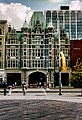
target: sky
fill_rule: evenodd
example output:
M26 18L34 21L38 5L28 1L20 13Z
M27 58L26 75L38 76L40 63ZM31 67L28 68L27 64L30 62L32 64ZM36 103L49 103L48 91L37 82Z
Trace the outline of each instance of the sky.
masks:
M16 29L20 29L22 26L24 22L24 21L26 17L28 24L29 22L31 17L34 10L40 11L41 10L55 10L60 9L60 6L65 5L69 5L72 10L82 9L82 0L0 0L0 19L5 19L9 22L7 23L10 24L16 28Z

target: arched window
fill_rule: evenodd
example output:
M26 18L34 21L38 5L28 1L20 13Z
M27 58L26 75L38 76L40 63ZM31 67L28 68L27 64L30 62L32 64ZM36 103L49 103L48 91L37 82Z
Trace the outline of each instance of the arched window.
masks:
M52 14L52 22L56 32L57 28L57 11L53 11Z
M57 13L58 12L54 11L52 13L52 22L56 22L57 20Z
M51 11L47 11L46 14L46 21L47 23L50 22L51 18Z

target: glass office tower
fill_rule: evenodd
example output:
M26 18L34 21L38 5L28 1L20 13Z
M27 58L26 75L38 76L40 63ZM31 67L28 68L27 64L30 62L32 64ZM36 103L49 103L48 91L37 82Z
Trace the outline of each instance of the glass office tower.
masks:
M55 31L57 31L57 18L59 18L60 24L60 30L65 29L65 31L69 33L70 35L70 39L76 39L80 38L78 39L82 38L82 29L81 31L82 27L82 11L80 10L55 10L51 11L45 11L46 25L47 25L50 20L52 21L54 28L55 26Z

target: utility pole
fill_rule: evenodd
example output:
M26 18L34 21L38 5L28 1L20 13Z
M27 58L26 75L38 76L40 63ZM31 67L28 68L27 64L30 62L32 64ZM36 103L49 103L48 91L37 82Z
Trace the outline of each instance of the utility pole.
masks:
M60 46L60 25L59 18L57 18L57 30L58 34L59 46L59 95L63 95L61 93L61 62L60 59L61 61L60 53L60 49L61 51Z

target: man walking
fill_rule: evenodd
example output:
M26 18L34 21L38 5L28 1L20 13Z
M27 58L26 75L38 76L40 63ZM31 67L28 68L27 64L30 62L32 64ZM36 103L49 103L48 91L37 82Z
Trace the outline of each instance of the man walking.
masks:
M23 95L27 94L26 93L27 87L25 82L23 82L22 85Z
M4 91L4 97L6 95L7 83L6 81L3 81L3 85Z

